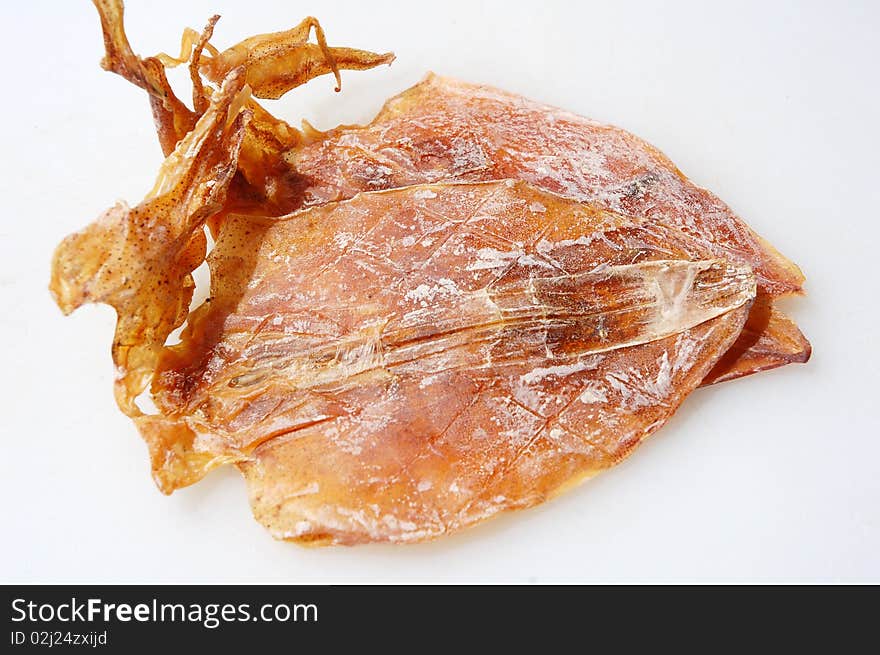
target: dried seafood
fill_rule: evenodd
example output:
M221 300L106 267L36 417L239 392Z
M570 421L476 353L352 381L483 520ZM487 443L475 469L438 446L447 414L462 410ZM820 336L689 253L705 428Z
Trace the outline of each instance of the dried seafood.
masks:
M254 98L275 98L319 75L356 71L391 62L393 55L329 46L318 21L309 17L289 31L252 37L222 52L210 45L216 15L201 33L186 30L179 55L135 56L123 31L120 0L97 0L107 51L102 65L148 91L165 159L154 190L134 209L118 204L83 231L65 239L54 255L51 290L65 313L88 301L111 304L119 316L113 350L117 403L135 421L149 447L154 479L165 493L197 481L215 466L234 462L246 476L255 516L278 537L312 544L423 540L453 531L509 509L531 506L618 462L665 422L696 386L808 358L809 345L792 322L772 305L776 297L801 291L801 272L708 192L693 185L657 150L624 131L498 91L433 76L392 100L371 124L319 132L305 124L302 132L269 114ZM193 269L207 257L206 225L213 233L210 299L190 313ZM164 68L187 63L193 83L193 109L178 100L168 83ZM136 401L149 385L156 412L144 413ZM168 335L186 321L179 345L167 345Z

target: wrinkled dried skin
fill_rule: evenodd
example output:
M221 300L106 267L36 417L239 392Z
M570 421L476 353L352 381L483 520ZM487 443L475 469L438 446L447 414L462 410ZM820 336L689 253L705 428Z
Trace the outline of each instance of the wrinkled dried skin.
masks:
M229 122L229 111L243 89L243 72L232 72L206 113L165 161L153 191L134 209L118 203L85 229L66 238L54 252L50 289L65 314L90 301L113 305L118 317L112 352L117 371L116 396L120 408L132 417L141 414L133 399L151 382L158 356L170 332L182 324L188 313L194 285L190 272L204 260L206 252L204 221L223 207L228 186L236 170L238 151L249 114L241 111Z
M763 240L714 195L690 182L667 157L644 141L620 129L606 125L488 87L468 84L432 75L423 82L389 101L376 119L367 126L339 127L290 150L287 156L292 174L287 177L309 206L349 197L361 191L401 187L410 184L448 180L524 179L541 188L627 215L643 217L685 231L715 256L752 267L757 274L760 293L771 297L800 292L804 278L799 269ZM807 361L809 344L790 320L774 309L780 320L767 323L760 338L759 352L742 352L731 369L716 376L715 380L731 378L794 361Z
M762 292L776 294L799 292L804 279L797 267L757 237L728 207L707 191L690 183L662 153L638 138L622 130L486 86L430 75L421 83L390 100L369 126L340 127L323 134L323 138L289 153L288 160L295 172L308 178L305 204L317 204L350 197L361 191L395 188L412 184L450 180L523 179L541 188L625 215L642 217L674 226L698 240L718 256L753 267Z
M229 217L209 258L212 272L211 301L192 314L180 344L166 350L152 389L159 416L144 417L139 426L151 447L156 479L168 492L222 462L236 461L247 478L255 516L277 536L310 544L424 540L465 527L503 511L533 505L619 461L664 423L740 333L756 289L750 268L688 254L701 249L675 229L615 215L510 181L497 183L425 186L368 194L277 219Z

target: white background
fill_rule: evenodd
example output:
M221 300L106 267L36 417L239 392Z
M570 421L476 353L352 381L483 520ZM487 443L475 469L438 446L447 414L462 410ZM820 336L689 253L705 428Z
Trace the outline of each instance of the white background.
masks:
M331 43L397 52L393 67L344 75L344 91L334 95L331 78L321 78L270 107L292 122L305 117L321 128L369 120L386 98L417 82L427 70L497 86L625 127L660 147L694 180L714 191L806 271L810 296L786 304L815 346L813 361L696 392L666 427L621 466L550 503L429 544L308 550L273 540L250 516L243 483L234 469L218 470L196 486L163 497L150 481L145 446L112 400L109 350L114 320L111 308L90 305L63 319L47 292L51 251L62 236L85 225L119 197L135 204L151 186L160 158L144 93L98 67L102 45L96 13L87 2L1 3L3 63L0 253L0 327L3 344L0 480L0 582L597 582L880 581L880 430L878 426L878 293L880 186L878 3L653 3L413 2L226 0L131 0L127 18L133 48L144 55L176 50L182 26L201 28L210 13L222 13L213 43L224 47L247 35L288 27L310 12L322 19Z

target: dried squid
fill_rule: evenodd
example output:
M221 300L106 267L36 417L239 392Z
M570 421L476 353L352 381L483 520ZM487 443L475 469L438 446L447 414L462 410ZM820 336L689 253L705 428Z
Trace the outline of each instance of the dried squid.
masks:
M790 319L775 308L774 298L801 291L802 273L713 195L689 182L657 149L621 130L499 91L432 76L389 102L372 123L320 132L305 124L301 131L272 116L254 99L278 97L317 76L355 70L391 63L393 55L329 46L319 22L309 17L289 31L251 37L222 52L210 44L216 15L201 32L185 31L179 56L138 57L125 38L120 0L95 0L105 35L104 67L147 90L165 159L154 189L134 209L119 204L56 249L50 288L65 313L86 302L108 302L119 314L113 349L117 403L135 422L148 445L154 480L165 493L197 481L216 466L232 463L245 475L255 516L277 537L310 544L419 541L452 532L504 511L534 505L620 461L667 420L694 387L805 359L810 345ZM193 83L192 110L174 95L164 69L187 63ZM211 272L210 299L190 312L192 271L207 257ZM156 411L141 410L138 398L148 389ZM168 335L186 321L178 344L169 346ZM206 226L217 241L208 255Z

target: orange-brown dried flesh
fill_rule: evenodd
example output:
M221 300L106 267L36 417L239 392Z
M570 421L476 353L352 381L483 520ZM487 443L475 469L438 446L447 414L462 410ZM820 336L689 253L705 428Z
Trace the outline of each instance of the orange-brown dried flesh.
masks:
M776 308L767 295L759 295L753 305L746 323L740 336L705 378L703 384L712 384L734 379L753 373L772 369L791 363L804 363L809 360L811 353L811 346L792 320Z
M753 267L758 278L759 294L771 297L802 292L803 276L799 269L756 233L716 196L690 182L665 155L639 138L623 130L485 86L474 85L430 74L423 82L388 101L380 114L367 126L339 127L291 148L287 155L293 180L307 205L350 197L358 192L445 180L470 181L512 178L526 180L541 188L627 215L642 217L681 229L716 256ZM761 337L760 351L737 358L735 367L715 377L729 379L793 361L806 361L810 345L790 320L774 309L780 320L766 324L767 335Z
M222 52L209 43L216 16L200 35L188 29L179 58L135 56L123 31L121 1L97 0L107 52L103 65L148 91L166 161L153 191L136 208L117 206L58 246L53 263L51 290L65 313L88 301L110 303L119 314L114 348L117 403L133 418L148 446L155 481L165 493L197 481L215 466L234 462L246 477L254 514L275 536L309 544L419 541L452 532L502 512L536 504L618 462L665 422L694 387L808 358L809 344L792 321L774 307L773 297L800 292L804 276L718 199L689 182L661 152L626 132L506 93L433 76L389 102L372 124L320 132L306 125L297 131L248 96L273 98L321 74L386 64L393 56L328 46L319 22L310 17L289 31L252 37ZM205 224L215 233L209 300L187 316L193 285L191 272L206 256ZM163 67L188 62L194 83L194 110L175 97ZM149 384L157 413L144 414L134 402ZM187 320L179 345L165 346L169 333Z
M173 488L222 462L236 461L247 478L255 516L277 536L311 544L423 540L460 529L503 511L537 504L570 484L615 464L665 421L740 333L756 289L752 270L710 257L675 230L619 216L533 188L524 182L419 186L358 196L280 218L227 217L209 261L212 272L211 301L191 315L180 344L166 349L151 391L161 415L139 422L150 445L157 477Z

